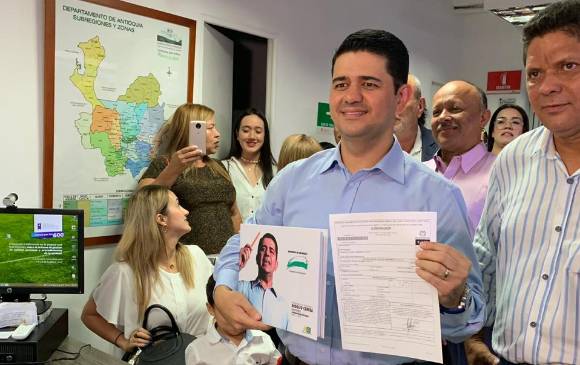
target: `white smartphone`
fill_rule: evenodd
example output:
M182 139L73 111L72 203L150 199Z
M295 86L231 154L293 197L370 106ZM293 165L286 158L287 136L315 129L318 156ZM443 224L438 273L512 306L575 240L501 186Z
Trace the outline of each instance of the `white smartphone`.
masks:
M201 150L204 155L206 155L206 121L190 121L189 128L189 145L195 145Z

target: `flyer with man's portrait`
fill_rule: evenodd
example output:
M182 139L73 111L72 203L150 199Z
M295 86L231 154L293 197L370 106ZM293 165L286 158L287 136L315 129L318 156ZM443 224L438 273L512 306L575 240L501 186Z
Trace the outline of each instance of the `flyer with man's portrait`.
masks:
M324 329L326 278L327 231L319 229L242 224L240 232L240 268L238 289L262 315L262 321L274 327L282 329L313 339L324 336Z

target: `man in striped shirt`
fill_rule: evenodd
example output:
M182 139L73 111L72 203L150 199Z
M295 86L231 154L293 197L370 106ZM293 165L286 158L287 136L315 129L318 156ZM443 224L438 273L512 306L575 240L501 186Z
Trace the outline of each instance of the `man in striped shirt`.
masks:
M489 309L487 325L494 324L492 347L502 358L500 363L561 364L580 364L580 201L580 40L580 0L569 0L551 4L524 27L524 57L528 93L532 107L544 125L526 134L507 146L497 159L490 177L490 185L485 208L474 242L483 274Z

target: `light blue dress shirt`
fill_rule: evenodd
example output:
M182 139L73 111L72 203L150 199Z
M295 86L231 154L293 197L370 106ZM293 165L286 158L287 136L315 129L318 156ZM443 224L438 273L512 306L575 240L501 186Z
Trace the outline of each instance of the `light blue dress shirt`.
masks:
M398 211L437 211L438 241L450 244L472 261L472 268L467 280L473 297L465 312L458 314L441 314L442 336L449 341L459 342L478 331L483 325L485 312L480 271L474 254L465 204L460 191L456 186L404 153L396 140L391 149L374 167L351 174L342 161L339 148L322 151L305 160L298 161L287 166L277 174L267 189L262 206L248 219L247 223L329 229L329 214L346 213ZM316 341L281 330L277 332L291 353L310 364L332 365L353 364L361 365L398 364L413 361L411 359L380 354L342 350L331 248L329 243L326 300L325 337ZM214 276L218 285L225 285L233 289L237 289L239 268L239 235L231 237L223 249L215 267Z
M238 284L237 290L243 294L257 310L261 313L263 322L275 327L282 329L288 328L288 304L282 297L277 294L274 288L264 289L260 284L259 280L254 280L250 281L240 281Z

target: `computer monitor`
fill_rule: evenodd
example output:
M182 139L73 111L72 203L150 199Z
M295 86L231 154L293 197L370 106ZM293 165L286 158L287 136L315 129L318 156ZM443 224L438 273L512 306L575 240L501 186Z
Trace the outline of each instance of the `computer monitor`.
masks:
M9 207L0 210L0 296L3 301L28 301L31 294L66 293L83 293L84 287L84 269L83 265L84 251L84 219L83 210L41 209L24 209Z

